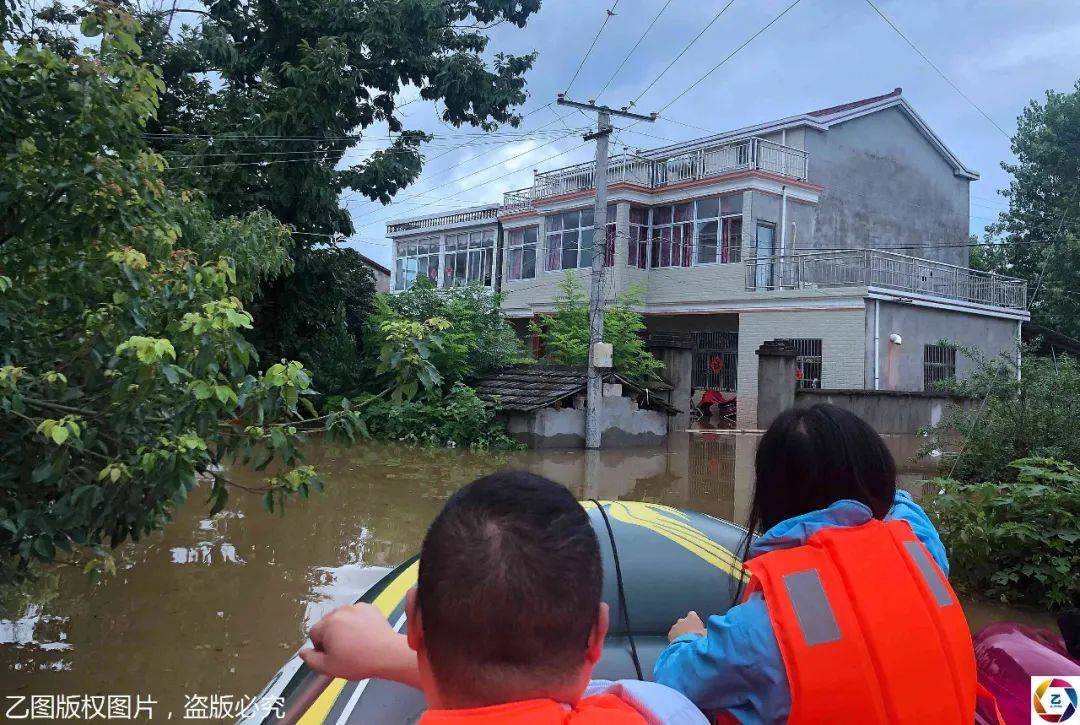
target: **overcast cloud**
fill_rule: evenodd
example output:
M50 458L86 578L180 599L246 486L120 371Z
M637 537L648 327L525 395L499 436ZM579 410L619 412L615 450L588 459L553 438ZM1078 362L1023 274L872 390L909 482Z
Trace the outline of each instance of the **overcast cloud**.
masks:
M664 113L672 119L719 132L903 88L904 96L965 164L982 174L972 186L971 231L979 232L1005 204L996 191L1009 183L999 164L1010 157L1009 140L944 81L862 0L802 0L795 8ZM1023 105L1050 89L1068 91L1080 75L1080 3L1068 1L875 0L886 14L961 89L1010 135ZM593 149L576 133L560 139L550 133L596 122L575 110L546 108L527 116L523 128L550 135L493 143L483 138L454 151L465 139L435 141L426 153L430 160L421 178L388 207L361 199L348 200L357 230L353 244L383 264L391 258L384 228L387 220L500 200L502 192L530 185L533 168L549 169L589 159ZM524 30L505 25L492 29L490 49L518 54L535 50L540 55L528 76L525 112L543 106L565 88L614 0L547 0ZM640 99L634 110L648 112L662 107L785 8L792 0L735 0L729 8L663 78ZM672 0L663 15L599 100L620 107L638 95L727 1ZM593 98L666 0L619 0L612 17L569 92L576 100ZM646 148L693 138L706 133L663 119L618 133L616 147ZM475 132L447 127L438 119L434 104L416 101L403 110L408 127L451 136Z

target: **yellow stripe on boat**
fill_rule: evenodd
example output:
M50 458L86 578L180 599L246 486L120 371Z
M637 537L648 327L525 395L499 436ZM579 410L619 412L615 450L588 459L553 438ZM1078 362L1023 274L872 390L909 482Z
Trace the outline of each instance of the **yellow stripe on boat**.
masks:
M608 507L612 518L627 524L643 527L666 538L737 579L747 577L741 563L733 553L718 544L690 524L678 521L666 515L664 510L669 507L655 506L637 502L614 502Z
M419 559L397 576L375 599L373 604L388 620L404 599L406 592L417 582ZM322 725L348 681L341 678L335 678L331 682L299 720L297 725Z

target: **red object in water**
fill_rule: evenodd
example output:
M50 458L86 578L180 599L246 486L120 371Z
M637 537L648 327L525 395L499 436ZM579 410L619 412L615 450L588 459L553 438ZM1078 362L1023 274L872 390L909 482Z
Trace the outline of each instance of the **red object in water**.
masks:
M725 399L722 393L716 390L711 389L707 389L703 394L698 404L700 408L712 404L723 404L729 402L729 400Z
M979 683L995 697L999 711L1008 725L1030 724L1032 715L1031 676L1080 676L1080 662L1068 656L1062 636L1052 632L1014 623L996 623L983 628L974 638L974 645ZM996 724L997 720L988 703L979 701L976 721L981 724Z

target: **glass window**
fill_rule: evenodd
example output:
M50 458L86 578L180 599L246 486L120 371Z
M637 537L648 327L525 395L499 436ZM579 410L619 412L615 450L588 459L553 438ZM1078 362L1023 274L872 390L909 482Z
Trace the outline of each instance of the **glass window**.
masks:
M510 230L508 248L508 280L530 279L536 276L536 266L538 231L537 226L530 226Z
M924 390L930 391L935 389L941 382L956 378L956 347L948 344L935 344L933 345L924 345Z
M723 215L736 214L741 214L743 197L742 193L736 193L721 197L721 212Z
M758 223L756 227L755 250L755 256L758 260L755 264L755 287L759 289L768 289L775 286L775 263L773 259L776 253L775 238L775 225L767 223Z
M461 286L472 283L479 283L485 286L491 286L492 280L491 261L493 257L495 233L492 229L446 235L446 245L444 279L444 287Z
M547 254L546 269L550 271L588 267L592 264L593 239L595 231L593 227L593 209L588 209L554 215L547 218L546 233ZM608 207L607 216L609 222L606 226L606 234L608 241L605 257L605 265L612 265L614 252L614 223L615 209L613 205Z
M719 199L714 198L696 200L696 219L710 219L719 217Z
M438 284L439 278L439 237L433 237L417 240L402 241L397 244L397 257L395 261L395 289L402 290L410 288L420 276L427 277L433 284Z

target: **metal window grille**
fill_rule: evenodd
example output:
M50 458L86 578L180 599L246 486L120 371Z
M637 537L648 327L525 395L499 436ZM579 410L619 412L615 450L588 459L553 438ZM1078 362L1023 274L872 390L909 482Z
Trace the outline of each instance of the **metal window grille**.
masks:
M821 382L823 365L822 358L822 339L800 338L784 340L795 348L797 354L796 359L796 367L797 387L804 389L821 389Z
M956 348L949 345L925 345L923 366L924 372L924 390L931 390L939 382L955 378L956 372Z
M706 513L728 520L733 520L734 514L735 486L735 438L731 436L706 435L692 436L689 448L689 463L688 467L689 487L689 500Z
M735 392L737 388L738 340L738 332L696 332L693 336L695 346L692 384L694 388L708 388L728 392Z

